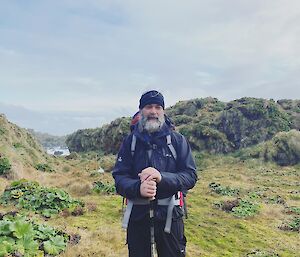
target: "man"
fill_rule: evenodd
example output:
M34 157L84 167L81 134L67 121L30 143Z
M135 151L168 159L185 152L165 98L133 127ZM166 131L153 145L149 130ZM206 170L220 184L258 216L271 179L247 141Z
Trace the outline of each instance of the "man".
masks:
M196 169L190 147L185 138L180 134L174 131L169 121L165 119L164 108L165 107L163 95L159 91L152 90L143 94L140 99L139 108L139 113L140 117L131 134L125 138L119 152L113 172L117 192L128 199L128 203L123 222L124 227L127 227L127 242L130 257L151 257L151 239L155 239L156 247L159 257L178 257L185 256L186 239L184 235L183 215L184 211L181 203L183 199L178 199L178 195L186 195L188 189L192 188L195 184L197 180ZM154 217L150 218L152 212Z

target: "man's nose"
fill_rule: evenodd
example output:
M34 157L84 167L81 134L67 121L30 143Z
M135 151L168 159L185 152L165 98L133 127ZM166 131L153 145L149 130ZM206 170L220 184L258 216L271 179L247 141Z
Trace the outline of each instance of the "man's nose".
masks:
M150 110L151 115L152 114L156 114L157 112L156 108L154 107L153 106Z

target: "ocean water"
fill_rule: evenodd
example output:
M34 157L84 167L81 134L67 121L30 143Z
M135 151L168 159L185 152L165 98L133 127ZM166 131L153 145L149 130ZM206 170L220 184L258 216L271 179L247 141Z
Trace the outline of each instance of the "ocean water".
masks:
M61 147L52 147L48 148L45 148L46 152L50 155L62 156L66 156L70 155L70 152L68 148L66 146L65 148Z

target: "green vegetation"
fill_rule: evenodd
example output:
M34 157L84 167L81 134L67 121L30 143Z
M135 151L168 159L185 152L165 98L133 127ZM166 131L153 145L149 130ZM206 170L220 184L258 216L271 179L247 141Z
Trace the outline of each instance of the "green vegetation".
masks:
M259 158L265 161L274 162L280 165L285 166L290 165L294 165L300 162L300 132L293 129L287 132L280 132L275 135L271 140L261 143L252 147L247 148L234 152L233 156L237 157L243 160L254 158Z
M116 193L116 189L113 183L97 181L95 183L94 181L93 191L97 193L98 193L115 194Z
M233 215L237 217L243 218L245 217L252 216L258 213L259 209L259 205L258 204L254 202L249 200L250 199L242 199L241 201L240 199L238 206L234 207L232 210Z
M16 149L24 147L20 142L16 142L18 143L13 143L14 148L16 148Z
M4 134L5 134L5 129L0 127L0 136Z
M44 172L54 172L54 170L48 165L50 164L44 163L38 163L40 164L36 164L35 167L37 170Z
M213 192L217 193L218 194L230 196L238 195L239 194L239 190L237 189L233 189L228 186L225 187L221 186L221 184L213 182L212 181L209 185L209 186Z
M252 251L253 252L247 254L246 257L279 257L279 256L276 252L272 251L271 251L256 250Z
M244 218L252 216L258 214L260 208L259 204L248 198L244 198L242 199L226 200L226 201L214 203L214 206L224 211L229 212L233 214L233 216L240 218Z
M296 228L297 222L294 218L298 215L287 210L298 210L300 201L288 199L290 195L300 196L299 185L300 166L282 167L272 163L266 163L258 159L248 159L242 162L237 158L227 155L209 155L202 153L195 153L195 159L202 171L198 173L200 179L194 189L190 190L187 198L189 218L185 221L188 244L187 254L191 257L202 256L206 257L217 256L215 257L234 256L244 257L249 256L267 256L296 257L299 250L299 232L295 230L285 230L279 229L280 224L287 223ZM239 189L238 199L234 196L211 193L212 189L208 185L213 181L222 188ZM280 199L284 199L286 204L282 204ZM271 204L265 202L272 199ZM294 208L285 207L290 206Z
M194 99L186 101L181 101L166 109L166 113L173 121L178 131L186 136L193 150L200 151L204 151L213 154L220 153L224 154L231 153L241 155L241 159L256 158L261 158L267 161L274 161L281 165L293 165L300 162L299 152L300 138L299 134L300 124L299 112L294 111L299 109L300 101L285 100L277 101L246 97L226 103L222 102L215 98L207 97L209 98ZM71 151L82 152L94 151L101 152L105 154L116 154L125 135L129 134L129 128L130 118L124 117L115 120L108 124L96 129L90 129L80 130L67 137L66 143ZM293 131L290 129L297 129Z
M9 159L5 157L1 157L0 160L0 175L6 174L10 171L11 167L11 165Z
M288 221L283 223L280 227L280 229L284 230L300 232L300 217L294 217Z
M52 256L56 256L66 248L67 243L68 239L68 235L61 231L56 230L49 226L42 224L38 224L21 215L13 213L14 215L10 214L1 215L0 222L0 257L12 256L33 257L41 257L45 255L43 254L48 254Z
M194 188L187 194L188 219L184 221L187 240L187 257L245 257L264 256L297 257L300 250L299 242L300 182L300 166L297 154L299 139L300 117L294 101L282 105L271 100L244 98L226 104L212 98L182 101L166 111L177 125L176 130L185 132L193 148L202 150L194 153L198 170L199 180ZM12 173L8 176L0 176L0 189L4 189L10 182L8 178L20 177L33 178L46 185L53 185L64 189L80 198L80 203L85 202L84 210L81 204L72 203L68 194L60 189L44 188L33 182L13 182L22 186L8 186L1 197L0 212L5 213L17 209L43 222L43 226L54 226L71 234L76 233L80 239L79 244L64 248L68 239L59 232L41 242L34 238L39 247L36 256L53 256L59 252L61 257L86 256L118 257L127 255L126 235L120 226L122 198L116 194L112 177L108 172L98 173L99 166L109 172L115 159L114 155L107 155L105 151L116 151L122 138L129 130L129 118L123 118L99 129L80 132L84 139L80 136L72 143L79 149L96 149L78 154L74 152L69 158L54 158L44 155L31 136L26 134L23 130L3 119L0 114L0 127L6 130L0 137L0 153L2 158L6 157L13 166ZM24 250L13 250L19 239L12 234L4 235L0 233L0 250L8 256L35 256ZM31 168L37 164L45 164L54 169L56 173L38 172ZM55 239L56 236L64 236L65 242ZM281 164L280 159L287 160L289 164ZM96 193L90 193L92 184ZM11 241L8 236L16 242L8 246ZM232 128L235 135L229 134ZM49 218L44 218L41 213Z
M266 143L264 149L263 156L266 161L274 161L280 165L293 165L297 164L300 160L300 131L292 130L288 132L283 132L279 133L273 137L271 141Z
M101 156L99 160L100 167L106 172L111 172L115 164L116 158L116 157L117 156L109 154L111 155L109 155Z
M300 215L300 207L297 207L293 206L291 207L287 207L285 210L286 213L291 214L296 214Z
M130 131L130 118L126 117L122 117L115 120L110 123L105 125L100 128L79 130L68 136L66 140L66 143L70 151L83 152L93 151L116 154L119 149L123 139Z
M60 189L54 188L48 188L42 187L36 182L32 182L25 180L13 181L10 186L6 188L3 194L0 199L0 204L13 204L20 208L22 208L39 213L46 217L50 217L55 214L57 214L65 209L74 210L79 207L83 207L83 203L81 201L72 199L69 194L64 191Z

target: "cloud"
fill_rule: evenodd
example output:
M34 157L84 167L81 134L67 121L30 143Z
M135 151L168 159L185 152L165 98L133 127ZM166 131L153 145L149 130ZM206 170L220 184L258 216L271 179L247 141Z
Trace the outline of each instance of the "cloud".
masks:
M122 114L126 113L128 117L129 116L133 115L134 111L133 109L127 109L123 110L116 108L109 111L105 110L105 109L93 111L83 111L79 112L65 111L64 112L60 111L44 112L46 111L35 111L25 108L21 106L9 105L0 103L0 113L4 113L8 120L16 124L21 127L26 128L30 128L42 132L46 132L55 135L64 135L72 133L79 129L100 127L105 124L109 123L113 120L124 115Z
M55 111L89 112L119 110L124 114L128 109L135 110L141 93L148 89L155 88L161 90L165 95L167 105L184 99L211 96L227 101L244 96L252 96L279 99L284 98L299 98L300 46L300 2L296 0L285 1L281 0L251 1L225 0L202 1L190 0L185 2L168 0L140 1L135 0L123 1L86 0L36 1L29 0L25 2L9 1L2 3L0 11L0 31L1 35L0 50L0 101L7 104L19 105L44 112Z

